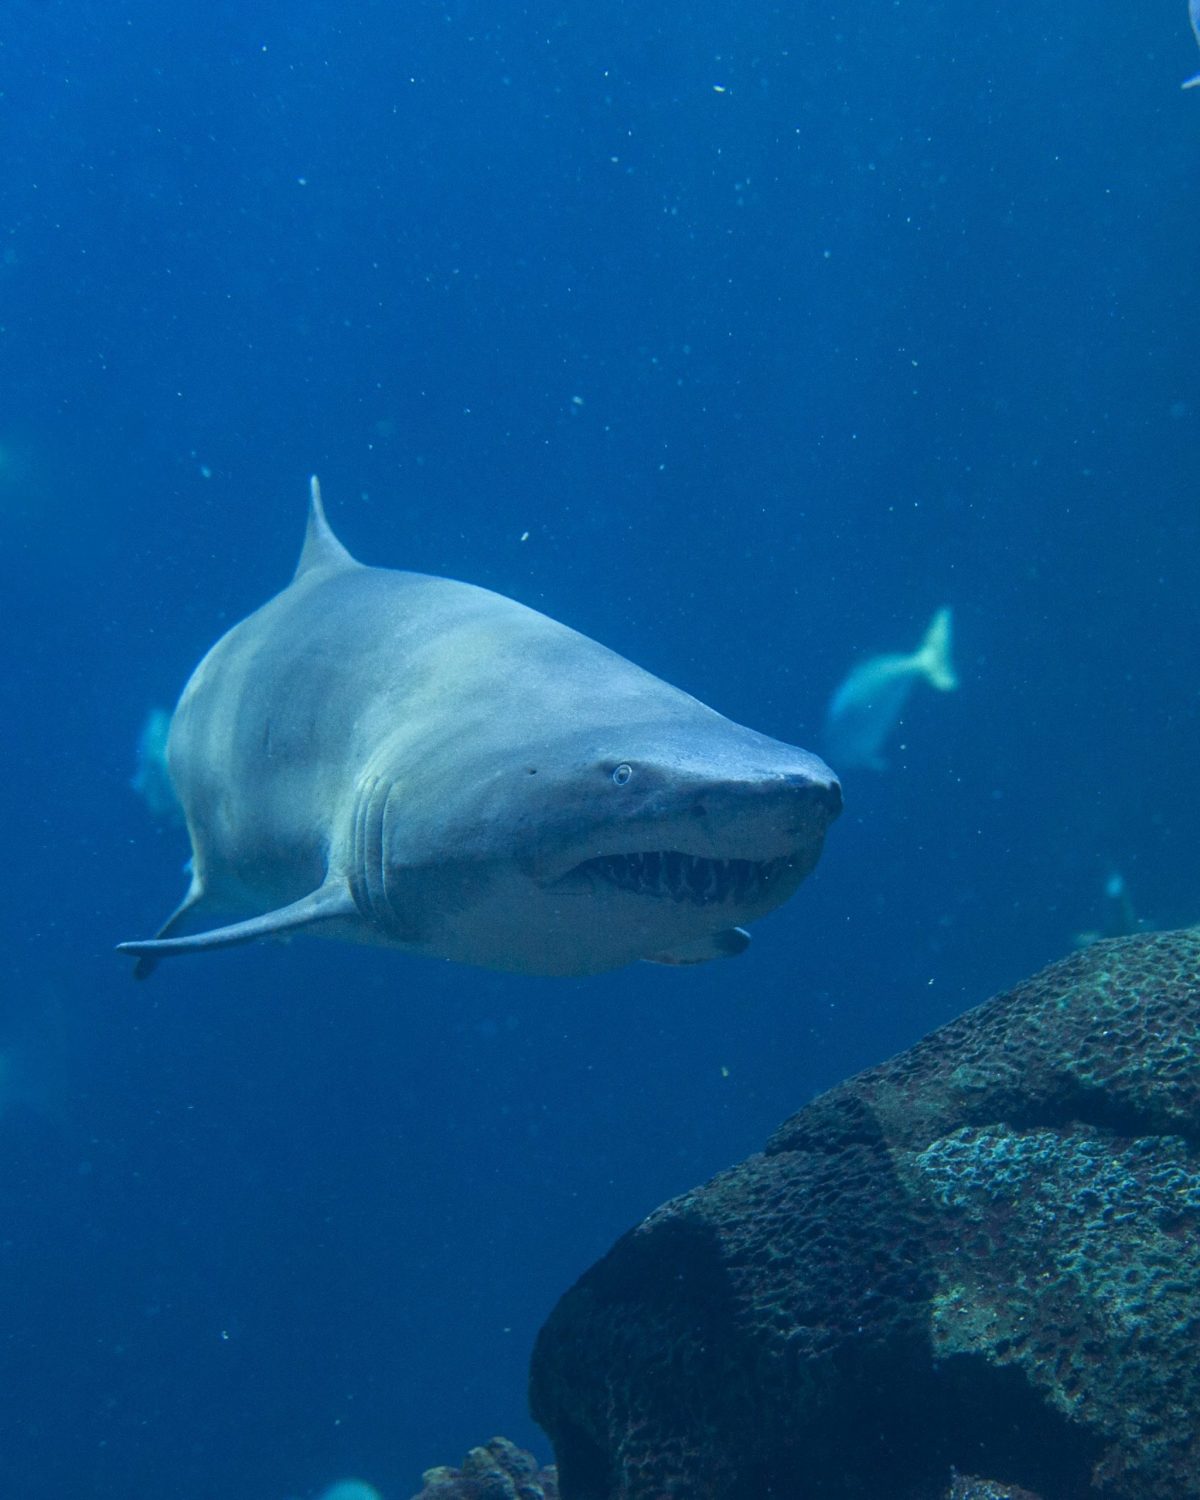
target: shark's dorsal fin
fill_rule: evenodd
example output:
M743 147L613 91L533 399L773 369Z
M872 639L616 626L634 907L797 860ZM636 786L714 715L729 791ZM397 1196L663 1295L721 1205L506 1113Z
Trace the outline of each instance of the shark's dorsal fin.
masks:
M325 516L318 477L314 475L310 477L310 504L304 542L293 581L316 569L356 567L356 561L335 536Z

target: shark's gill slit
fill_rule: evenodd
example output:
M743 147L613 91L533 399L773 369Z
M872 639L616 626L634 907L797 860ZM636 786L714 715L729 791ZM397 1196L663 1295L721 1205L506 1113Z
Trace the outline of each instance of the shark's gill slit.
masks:
M395 929L397 918L390 889L385 836L388 804L396 789L395 784L375 775L365 782L355 807L352 852L348 873L348 883L353 901L360 914L386 932Z
M740 859L715 859L667 850L606 854L581 862L572 873L598 877L624 891L640 895L666 897L678 902L688 901L700 905L716 904L732 898L742 900L762 892L794 863L790 856L764 861Z

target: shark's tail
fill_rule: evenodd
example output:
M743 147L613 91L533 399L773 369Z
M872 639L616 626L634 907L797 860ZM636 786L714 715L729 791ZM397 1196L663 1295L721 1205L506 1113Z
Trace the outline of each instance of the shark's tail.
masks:
M958 681L951 659L952 631L952 611L950 607L942 607L935 615L913 660L915 664L932 686L943 692L957 689Z

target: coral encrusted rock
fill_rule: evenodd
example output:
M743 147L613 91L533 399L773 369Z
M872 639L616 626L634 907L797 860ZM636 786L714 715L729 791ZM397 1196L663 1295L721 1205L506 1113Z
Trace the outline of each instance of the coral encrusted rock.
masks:
M560 1500L554 1468L542 1468L533 1456L503 1437L495 1437L486 1444L471 1449L460 1467L440 1466L426 1471L423 1476L423 1488L412 1500Z
M942 1500L1040 1500L1033 1493L1024 1489L972 1476L956 1475Z
M998 1476L993 1494L1033 1491L1050 1500L1200 1500L1200 931L1099 942L944 1027L907 1052L819 1097L781 1127L762 1153L666 1205L629 1233L563 1297L538 1338L531 1375L531 1407L555 1445L563 1500L918 1500L951 1494L955 1474Z

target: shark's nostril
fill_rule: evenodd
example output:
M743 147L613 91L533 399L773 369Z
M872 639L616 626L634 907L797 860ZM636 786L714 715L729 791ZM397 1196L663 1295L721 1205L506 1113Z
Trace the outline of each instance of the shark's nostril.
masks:
M842 793L840 784L836 779L816 780L809 774L801 773L785 773L782 778L786 785L796 788L807 795L805 800L827 810L834 817L842 810Z

